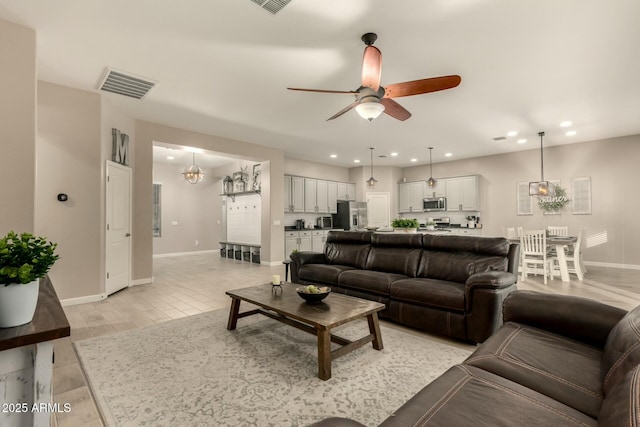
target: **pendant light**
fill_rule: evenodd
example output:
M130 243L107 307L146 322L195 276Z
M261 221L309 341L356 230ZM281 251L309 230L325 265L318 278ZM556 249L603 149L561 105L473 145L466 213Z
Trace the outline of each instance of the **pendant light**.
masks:
M374 148L372 147L370 147L371 157L371 177L366 181L367 183L368 188L373 189L374 189L378 181L373 177L373 152Z
M540 137L540 147L541 177L540 181L536 182L529 182L529 196L546 196L553 195L555 191L553 184L548 181L545 181L544 176L544 166L543 143L543 137L545 136L545 132L544 131L537 133Z
M203 180L205 174L203 170L196 164L195 159L195 153L193 153L193 164L185 169L185 170L182 174L185 180L192 184L197 184Z
M433 178L432 169L432 151L434 147L429 147L430 164L430 177L427 181L429 188L433 188L436 185L437 181Z

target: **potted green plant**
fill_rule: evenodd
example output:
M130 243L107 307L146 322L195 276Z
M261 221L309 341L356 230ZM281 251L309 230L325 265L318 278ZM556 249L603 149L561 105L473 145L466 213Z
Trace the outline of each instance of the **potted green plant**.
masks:
M408 233L416 233L419 226L417 219L401 218L395 218L391 224L394 229L394 231Z
M17 326L30 322L33 318L37 303L39 287L39 279L44 277L59 257L55 252L57 245L41 237L37 237L30 233L23 233L19 235L12 231L0 239L0 327L5 328Z

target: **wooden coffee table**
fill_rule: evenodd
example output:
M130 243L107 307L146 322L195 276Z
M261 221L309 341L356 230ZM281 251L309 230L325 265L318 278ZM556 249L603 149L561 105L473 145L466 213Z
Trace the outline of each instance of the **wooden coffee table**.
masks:
M232 298L227 330L232 330L236 328L238 319L256 314L261 314L317 336L318 350L318 377L323 380L331 379L331 361L352 351L370 342L375 350L383 350L383 345L377 313L385 308L384 304L344 295L332 293L320 303L314 304L308 304L298 296L296 290L297 286L290 283L283 283L281 291L272 292L272 285L268 284L228 291L225 293ZM331 330L340 325L366 317L370 334L353 341L331 334ZM257 305L259 308L239 313L241 300ZM331 351L331 341L342 346Z

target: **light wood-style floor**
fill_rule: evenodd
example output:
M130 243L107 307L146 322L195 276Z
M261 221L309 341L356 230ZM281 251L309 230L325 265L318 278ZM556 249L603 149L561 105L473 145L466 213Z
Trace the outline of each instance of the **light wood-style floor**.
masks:
M184 256L156 258L154 262L154 283L124 289L101 302L65 307L65 312L71 325L71 336L54 343L55 359L53 378L54 403L71 403L71 413L57 413L52 425L62 427L99 426L103 424L72 345L73 341L140 328L178 318L229 307L230 299L224 291L269 282L272 274L280 274L284 279L284 266L269 267L219 257L217 252ZM640 304L640 271L593 267L589 267L584 282L573 280L566 284L557 279L544 286L541 277L530 276L525 282L518 281L518 289L524 289L587 297L628 310ZM436 337L417 331L410 331L416 334L438 339L456 345L466 345L458 342ZM399 327L385 322L389 327Z

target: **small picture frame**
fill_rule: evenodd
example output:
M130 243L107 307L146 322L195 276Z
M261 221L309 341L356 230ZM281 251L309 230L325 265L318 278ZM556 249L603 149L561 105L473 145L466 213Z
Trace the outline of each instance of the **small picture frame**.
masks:
M255 164L253 166L252 185L252 189L255 191L260 191L261 189L261 164Z

